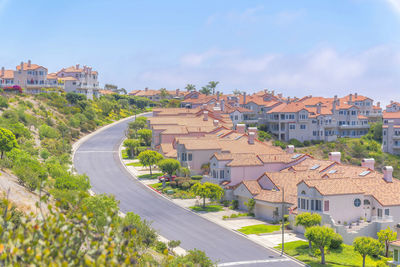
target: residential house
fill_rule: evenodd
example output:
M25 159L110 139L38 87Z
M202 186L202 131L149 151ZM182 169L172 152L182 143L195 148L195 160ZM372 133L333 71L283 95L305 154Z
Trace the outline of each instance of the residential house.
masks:
M396 111L398 112L384 112L383 114L382 145L382 151L385 152L393 154L400 155L400 111Z

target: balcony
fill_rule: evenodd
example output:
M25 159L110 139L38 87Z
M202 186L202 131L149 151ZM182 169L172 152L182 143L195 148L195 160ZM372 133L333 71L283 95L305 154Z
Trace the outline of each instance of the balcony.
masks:
M393 222L393 218L392 216L388 216L384 215L386 216L380 216L382 217L376 216L371 216L371 222Z
M341 125L340 124L339 129L366 129L370 128L370 125L369 124L366 124L362 125Z

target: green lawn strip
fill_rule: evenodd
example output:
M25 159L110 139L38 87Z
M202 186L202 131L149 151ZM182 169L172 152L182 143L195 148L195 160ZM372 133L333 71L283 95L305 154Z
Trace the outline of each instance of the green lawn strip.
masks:
M180 189L181 188L172 188L169 184L169 182L166 182L166 187L164 188L162 188L162 183L158 183L150 184L149 186L167 195L172 198L185 199L192 199L196 197L193 192Z
M127 149L125 149L121 151L122 160L123 159L129 159L129 158L128 154Z
M234 218L245 217L254 217L254 214L248 213L237 213L239 214L234 213L229 216L225 215L223 217L224 221L226 219Z
M157 179L158 177L164 175L161 173L153 173L152 175L148 174L139 175L138 178L147 179Z
M127 166L142 167L144 166L139 162L134 162L126 164Z
M243 233L248 235L251 234L257 234L268 233L278 231L280 230L280 225L270 225L262 224L258 224L256 225L246 226L239 229L237 230Z
M215 212L222 211L223 209L223 207L219 205L206 205L205 207L199 206L193 206L189 208L192 210L198 212Z
M331 267L348 266L362 266L362 257L358 253L353 250L353 246L342 244L341 248L337 249L326 250L325 255L326 265L320 265L320 258L319 249L313 248L315 255L311 255L308 246L308 242L304 241L294 241L292 242L285 243L285 247L284 249L285 253L313 267L316 266L327 266ZM366 261L366 266L376 266L380 259L367 256ZM281 250L281 245L275 247L276 249Z

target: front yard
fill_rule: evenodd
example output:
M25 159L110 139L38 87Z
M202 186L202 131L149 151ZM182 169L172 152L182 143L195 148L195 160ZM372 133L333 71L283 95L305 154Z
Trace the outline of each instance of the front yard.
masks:
M260 234L269 233L277 231L279 231L281 227L280 225L273 225L260 224L256 225L246 226L239 229L237 230L247 235L254 234Z
M342 244L340 248L336 249L330 249L325 252L326 261L326 265L320 265L320 251L314 247L311 253L308 247L308 242L304 241L295 241L291 242L285 243L285 253L313 267L320 266L338 267L341 266L362 266L362 257L358 253L353 250L353 246ZM377 266L377 263L384 261L378 258L372 258L367 255L366 262L366 266ZM276 249L281 250L281 245L275 247Z
M216 212L224 210L222 209L224 208L220 205L206 205L205 207L201 206L193 206L189 208L192 210L198 212Z
M196 197L194 193L190 191L190 188L182 188L175 186L170 185L170 182L166 182L166 186L163 189L163 185L160 181L159 183L151 184L150 185L150 186L158 191L171 197L171 198L188 199L192 199Z

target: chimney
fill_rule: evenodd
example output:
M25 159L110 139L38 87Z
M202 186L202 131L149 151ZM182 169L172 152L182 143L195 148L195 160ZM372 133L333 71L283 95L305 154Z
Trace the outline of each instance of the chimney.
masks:
M243 98L243 104L246 104L246 97L247 93L245 92L244 91Z
M339 163L341 162L341 152L329 152L329 160L332 161Z
M148 91L148 87L146 87L145 89L146 93Z
M294 145L288 145L286 151L287 153L292 154L294 153L294 149L295 149Z
M377 107L380 107L380 102L377 102Z
M282 93L279 93L278 96L280 98L282 98Z
M3 66L1 69L1 76L4 76L5 72L5 68Z
M31 67L31 60L28 60L28 62L27 66L30 67Z
M204 115L203 119L204 121L208 121L208 111L204 111L203 114Z
M254 144L255 137L255 133L253 132L249 132L248 135L248 143L250 144Z
M364 167L368 168L372 170L374 170L375 160L374 158L364 158L362 161L361 166Z
M225 105L225 101L223 98L220 103L222 113L224 111Z
M348 104L351 105L352 103L352 99L353 95L351 94L350 93L349 98Z
M393 104L394 101L392 100L391 99L390 104Z
M289 95L288 97L287 100L288 98L288 103L292 102L291 101L291 97Z
M20 65L20 69L22 72L23 68L23 62L21 62Z
M213 123L214 126L217 127L219 123L219 121L218 120L214 120Z
M338 99L338 96L336 94L334 97L334 101L335 103Z
M337 100L333 101L332 106L332 114L335 115L336 109L336 101Z
M244 134L245 132L246 125L244 124L237 124L236 127L237 132L240 134Z
M358 93L355 93L354 96L356 100L358 96Z
M258 131L257 127L248 127L248 133L252 133L250 132L254 133L256 139L258 136Z
M392 177L393 171L393 167L391 166L384 166L383 169L384 177L383 177L386 182L392 182L392 181L393 175Z
M321 103L318 103L317 106L317 112L316 110L317 114L319 114L321 113Z
M79 64L76 64L76 70L78 70L80 66Z
M272 90L271 93L272 96L276 95L275 94L275 90Z
M179 87L177 90L176 88L176 96L179 96L180 92L180 91Z
M220 98L220 93L221 92L217 91L217 102L219 102Z
M208 104L203 104L201 107L202 110L206 109L207 105Z

